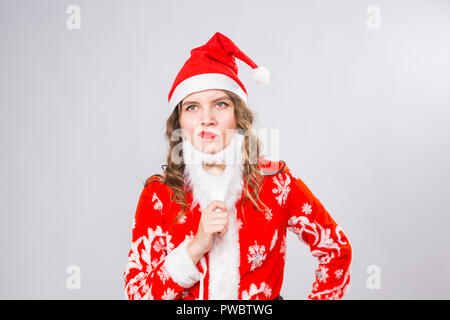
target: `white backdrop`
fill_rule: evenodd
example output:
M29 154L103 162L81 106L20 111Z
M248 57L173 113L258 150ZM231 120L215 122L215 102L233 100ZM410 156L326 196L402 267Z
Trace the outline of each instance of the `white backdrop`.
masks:
M194 47L203 45L217 30L229 37L253 60L271 70L271 83L264 88L251 82L249 67L238 60L239 75L249 91L249 105L256 114L257 128L278 129L280 134L279 155L309 187L347 234L353 247L352 280L344 299L450 299L450 268L448 228L450 224L448 194L450 183L450 2L437 0L343 1L125 1L6 1L0 2L0 53L1 207L0 234L1 240L0 299L123 299L123 275L130 243L132 221L145 178L159 171L166 158L167 143L163 138L165 121L169 113L167 97L174 78ZM312 286L316 262L305 245L289 232L284 285L281 294L287 299L305 299ZM68 286L74 270L80 271L79 288Z

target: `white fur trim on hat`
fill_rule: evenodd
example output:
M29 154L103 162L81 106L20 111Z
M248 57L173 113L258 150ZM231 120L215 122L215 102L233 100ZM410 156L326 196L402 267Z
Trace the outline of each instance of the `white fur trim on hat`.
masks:
M232 92L238 95L247 104L247 95L236 81L229 77L223 74L217 73L208 73L204 74L201 74L190 77L181 82L176 88L173 93L169 103L171 110L182 100L187 96L192 93L210 89L218 89L227 90Z

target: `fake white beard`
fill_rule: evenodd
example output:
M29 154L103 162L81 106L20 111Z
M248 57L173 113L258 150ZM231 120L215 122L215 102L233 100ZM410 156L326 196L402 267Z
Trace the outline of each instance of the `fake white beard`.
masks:
M216 154L206 154L198 150L187 140L183 142L183 155L185 166L185 182L191 187L193 194L193 208L198 202L202 211L214 200L220 200L226 203L229 220L228 230L222 238L215 237L214 245L208 253L209 258L208 269L209 274L208 299L213 300L237 300L239 293L240 274L239 273L240 257L239 228L237 220L237 212L235 204L241 198L243 187L243 164L242 145L245 137L241 134L236 133L228 146ZM225 163L227 168L218 176L207 173L201 165L206 161L210 163ZM203 265L205 257L202 257Z
M201 209L206 208L212 200L219 200L224 201L228 208L232 208L237 200L240 198L243 186L243 169L244 161L242 151L245 136L239 133L235 133L229 145L215 154L205 153L197 149L187 140L183 138L183 159L185 166L184 178L186 184L190 186L193 191L193 206L199 202ZM202 168L202 163L209 164L217 163L227 165L221 175L214 175L207 172Z

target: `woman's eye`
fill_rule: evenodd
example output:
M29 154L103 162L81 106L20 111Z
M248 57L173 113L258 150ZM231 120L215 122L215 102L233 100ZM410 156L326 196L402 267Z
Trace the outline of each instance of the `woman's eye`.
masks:
M186 108L187 111L192 110L196 107L195 105L191 105Z
M217 104L218 105L222 104L223 107L228 106L228 104L222 101Z

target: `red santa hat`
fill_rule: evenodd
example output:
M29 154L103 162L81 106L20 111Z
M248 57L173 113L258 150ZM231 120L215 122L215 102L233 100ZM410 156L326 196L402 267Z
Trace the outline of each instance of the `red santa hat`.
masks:
M187 96L192 93L209 89L219 89L231 91L236 94L247 103L247 91L245 87L238 77L238 68L235 59L235 57L249 65L253 70L252 79L258 83L266 85L269 81L269 71L264 67L257 65L246 55L227 37L219 32L216 32L206 44L191 50L191 55L181 69L176 77L168 96L169 105L172 109Z

